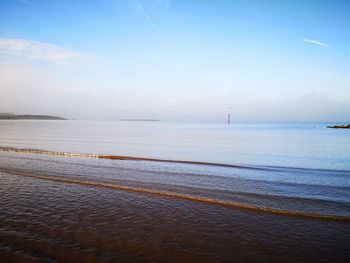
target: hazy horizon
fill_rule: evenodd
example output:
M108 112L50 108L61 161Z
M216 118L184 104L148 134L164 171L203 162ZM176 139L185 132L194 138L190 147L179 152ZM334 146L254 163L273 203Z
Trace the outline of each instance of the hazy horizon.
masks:
M223 1L136 0L69 1L5 0L0 2L0 112L11 112L17 114L43 114L60 116L71 119L94 120L118 120L124 118L148 118L172 121L193 121L216 122L225 121L227 108L231 107L232 121L244 122L350 121L350 36L350 1L242 1Z

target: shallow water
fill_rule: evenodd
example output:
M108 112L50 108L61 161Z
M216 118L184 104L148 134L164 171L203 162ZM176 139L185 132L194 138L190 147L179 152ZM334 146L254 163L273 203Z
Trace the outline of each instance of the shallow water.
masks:
M261 210L276 213L319 218L332 218L350 221L350 188L347 171L333 170L297 169L253 166L247 167L234 167L173 163L151 161L109 160L92 158L55 156L3 151L1 155L0 171L8 174L68 183L132 191L178 198L201 202L249 209L257 211ZM306 177L320 178L317 183ZM338 179L331 181L325 179L331 176ZM307 178L296 181L292 178L303 177ZM277 181L278 176L285 178Z
M0 215L0 257L7 262L165 262L255 262L259 261L270 262L347 262L349 258L348 243L350 236L349 224L344 222L317 220L260 213L159 196L111 189L68 184L0 173L1 210Z
M212 125L192 125L124 123L105 123L46 121L0 121L0 259L10 262L116 262L240 262L244 261L283 262L348 262L350 255L348 249L350 242L350 175L349 156L350 132L324 129L321 124L267 125L245 125L231 127ZM174 160L178 163L141 160L118 160L54 155L58 152L122 155ZM41 154L21 148L50 150ZM235 135L222 140L222 135L227 133ZM198 161L192 164L180 161ZM217 163L211 165L204 162Z

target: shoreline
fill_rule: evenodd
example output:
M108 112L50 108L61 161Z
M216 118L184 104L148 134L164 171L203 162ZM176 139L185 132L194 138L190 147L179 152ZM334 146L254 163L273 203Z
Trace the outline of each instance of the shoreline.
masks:
M138 184L131 184L127 182L128 178L122 177L122 180L116 176L114 181L108 177L93 177L85 176L81 178L69 173L69 170L57 176L53 171L62 168L59 162L48 170L44 169L35 170L29 169L24 166L20 169L0 167L0 171L10 174L61 183L101 188L106 188L125 191L143 193L149 195L155 195L214 205L229 207L245 210L304 218L350 222L350 218L347 214L331 213L322 212L322 210L313 209L309 210L305 209L299 210L293 209L294 204L298 204L302 200L293 199L293 206L289 207L277 206L268 203L264 196L255 196L260 200L265 200L265 205L259 205L253 201L242 201L238 198L247 198L242 195L238 195L239 197L233 198L238 194L231 193L232 197L226 197L215 194L209 194L209 192L203 192L198 194L188 190L179 188L175 190L166 186L158 188L151 185L147 185L147 181L137 180ZM106 159L119 160L161 162L168 162L165 160L119 156L103 156L88 154L79 154L63 152L53 152L41 150L27 149L22 149L10 147L0 147L0 152L34 154L49 155L53 156L84 157L91 158L91 162L97 164L98 161L92 159ZM219 164L214 164L215 166L243 169L247 168L263 172L273 172L275 170L256 167L245 167L233 165L228 166ZM174 161L169 163L204 165L208 166L213 164L199 162L192 162ZM111 174L123 172L123 165L120 168L116 167L111 170ZM152 172L157 173L161 176L167 176L167 172L157 171ZM196 188L204 187L198 182L194 182ZM186 172L174 173L177 177ZM134 171L134 173L142 173L143 169ZM256 184L255 180L250 180L250 184ZM133 166L137 169L138 164L134 162ZM314 205L320 206L325 204L314 203ZM45 158L36 160L45 162ZM290 202L287 200L283 199L286 204ZM102 166L98 165L97 167L104 168L103 163ZM232 191L236 186L232 184ZM272 198L274 198L272 194L268 194ZM76 160L77 164L81 161Z
M205 197L166 191L161 190L157 190L141 187L135 187L124 185L119 185L108 183L98 182L87 180L79 180L68 178L61 178L54 176L50 176L30 174L23 172L17 173L19 172L14 173L10 171L7 172L0 168L0 172L6 173L6 174L43 180L74 185L102 188L145 194L155 196L160 196L198 203L201 203L209 205L227 207L242 210L252 211L252 212L277 215L282 216L299 218L312 219L324 221L346 222L350 222L350 217L337 215L331 215L291 211L284 210L246 204Z
M21 148L7 147L0 147L0 152L8 152L25 153L47 155L51 155L73 157L91 158L100 159L118 160L139 161L161 162L164 163L174 163L196 165L212 166L227 167L236 168L260 170L264 170L264 168L245 166L230 164L210 162L192 161L179 160L165 159L152 158L142 157L124 156L120 155L112 155L81 153L64 152L34 149Z

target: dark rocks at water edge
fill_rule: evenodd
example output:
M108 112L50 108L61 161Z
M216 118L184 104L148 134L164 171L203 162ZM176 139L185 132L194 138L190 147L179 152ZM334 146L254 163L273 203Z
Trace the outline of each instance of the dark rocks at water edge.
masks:
M350 124L346 125L341 125L327 126L327 128L343 129L350 129Z
M64 118L56 116L44 115L16 115L12 113L0 113L0 120L26 120L24 119L33 120L65 120Z

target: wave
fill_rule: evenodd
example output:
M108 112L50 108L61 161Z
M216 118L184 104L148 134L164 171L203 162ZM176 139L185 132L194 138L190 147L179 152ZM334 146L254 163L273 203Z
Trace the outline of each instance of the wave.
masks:
M197 172L199 173L188 172L188 170L180 172L179 171L163 170L158 170L148 169L143 166L124 166L114 165L110 166L105 164L101 164L95 165L90 162L89 163L83 162L78 162L71 160L68 158L64 160L52 159L39 159L34 156L18 155L6 155L6 158L17 160L24 160L37 161L61 165L68 165L76 167L88 168L108 170L113 171L116 169L120 170L133 172L138 173L138 172L147 173L160 173L164 175L177 176L192 176L204 178L217 178L220 180L230 178L230 180L237 180L241 182L243 180L248 183L254 184L259 183L265 183L272 184L277 187L281 186L292 187L317 187L321 191L328 191L328 189L320 189L326 186L316 184L305 183L297 182L280 182L276 181L272 182L268 180L261 178L257 179L245 178L232 178L227 176L214 173L205 173ZM344 186L332 186L332 190L343 191L350 191L350 187ZM66 176L66 173L58 173L52 174L53 170L50 170L50 175ZM82 176L82 177L86 175L86 170L84 174L76 173L74 170L74 175ZM326 198L325 199L318 197L317 200L326 201L331 200ZM235 191L236 194L246 194L249 192L241 192ZM0 170L4 170L5 167L0 166ZM229 193L234 193L231 189ZM17 169L16 169L16 171L22 171ZM311 200L308 197L307 200ZM217 188L214 189L218 190Z
M346 173L350 171L346 170L317 169L311 168L292 167L284 166L266 166L242 165L222 163L211 162L195 161L164 159L153 158L116 155L91 154L89 153L78 153L55 151L44 150L38 149L20 148L10 147L4 147L0 146L0 152L11 152L33 154L49 155L71 157L93 158L98 159L118 160L135 161L145 161L167 163L187 164L192 165L208 166L212 166L232 168L245 169L267 171L292 171L317 172L327 172Z
M142 187L130 186L118 184L85 180L51 176L34 174L28 172L18 171L11 171L2 171L3 173L43 180L83 186L105 188L117 190L161 196L189 201L221 206L253 211L295 217L299 217L312 219L350 222L350 217L339 215L329 215L309 212L284 210L271 208L248 204L245 204L237 202L223 200L215 198L205 197L181 193L170 191L166 191Z
M267 168L262 168L258 167L237 165L211 162L192 161L178 160L166 159L162 159L142 157L137 157L117 155L111 155L91 154L77 153L67 152L53 151L34 149L19 148L9 147L0 147L0 152L6 152L27 153L34 154L51 155L71 157L93 158L100 159L119 160L138 161L147 161L169 163L187 164L196 165L217 166L221 167L240 168L244 169L263 170L267 170Z
M50 155L68 157L75 157L88 158L112 160L136 161L143 161L173 164L178 164L204 166L214 166L224 168L230 168L255 171L268 172L274 172L293 173L297 172L301 174L304 173L308 175L321 173L322 175L333 176L348 178L350 174L350 170L327 169L311 168L280 166L254 165L242 165L222 163L195 161L179 160L163 159L143 157L138 157L118 155L108 155L98 154L80 153L53 151L38 149L22 148L8 147L0 146L0 152L12 152L28 154ZM306 183L296 182L286 182L282 181L283 185L296 185L319 186L319 184L311 182ZM208 176L208 174L186 172L186 175L204 176ZM99 168L110 169L114 169L114 166L109 167L97 165L90 165L88 166ZM255 179L244 179L250 181L248 180L263 182L270 182L263 179L253 178ZM161 171L165 174L179 174L179 172L169 171ZM128 170L139 171L139 169L123 167L123 170ZM221 177L227 177L219 174L210 174L210 176ZM143 166L142 171L154 172L154 170L144 170ZM348 189L348 186L343 186L343 188Z

